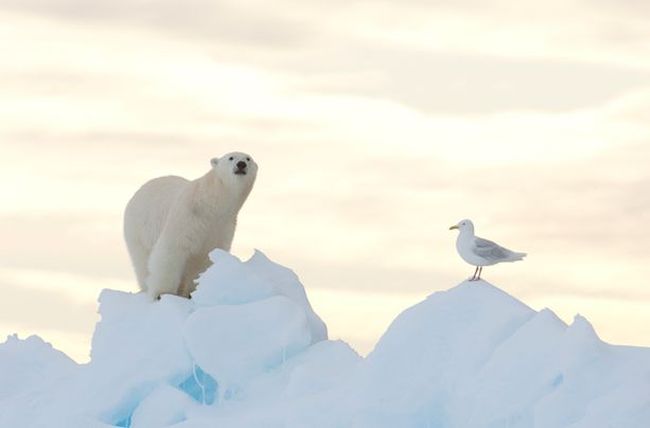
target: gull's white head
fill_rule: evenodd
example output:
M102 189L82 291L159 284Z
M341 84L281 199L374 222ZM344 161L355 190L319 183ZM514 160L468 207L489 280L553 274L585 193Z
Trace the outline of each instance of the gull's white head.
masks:
M471 220L467 219L464 219L459 222L455 225L450 227L449 230L458 229L461 233L464 232L469 232L474 233L474 226Z

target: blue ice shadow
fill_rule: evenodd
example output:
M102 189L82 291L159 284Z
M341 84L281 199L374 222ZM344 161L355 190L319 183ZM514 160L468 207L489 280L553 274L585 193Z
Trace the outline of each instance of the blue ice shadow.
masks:
M184 380L178 387L198 402L206 405L210 405L214 403L216 399L218 391L218 384L214 378L200 368L199 366L195 365L194 368L193 373Z

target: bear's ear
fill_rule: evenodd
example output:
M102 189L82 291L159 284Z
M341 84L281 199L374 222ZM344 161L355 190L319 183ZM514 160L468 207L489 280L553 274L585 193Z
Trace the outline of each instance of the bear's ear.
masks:
M212 167L216 167L218 163L219 159L220 158L212 158L210 162Z

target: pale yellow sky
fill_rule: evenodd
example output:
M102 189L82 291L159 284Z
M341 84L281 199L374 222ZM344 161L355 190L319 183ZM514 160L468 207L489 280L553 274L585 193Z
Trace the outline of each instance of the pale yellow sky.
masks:
M537 309L549 307L569 322L576 312L588 317L604 340L650 346L650 249L650 161L650 7L640 1L459 1L442 5L419 1L332 2L188 1L149 2L58 0L0 0L0 196L0 288L0 335L37 333L80 361L86 360L96 317L96 297L103 287L137 291L121 235L121 213L128 198L146 179L170 173L195 178L208 170L210 158L235 149L252 153L260 166L258 182L240 216L232 252L246 259L255 247L296 271L333 337L346 340L364 354L399 312L433 292L454 286L473 272L456 254L450 225L467 216L475 221L478 234L530 254L526 262L486 268L484 278Z

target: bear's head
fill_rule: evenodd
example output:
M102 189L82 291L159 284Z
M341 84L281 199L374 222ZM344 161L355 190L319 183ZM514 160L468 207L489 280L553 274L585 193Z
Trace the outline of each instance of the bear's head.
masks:
M231 152L219 158L213 158L211 161L212 169L217 176L226 186L238 188L249 191L253 184L257 174L258 166L249 154L238 152Z

